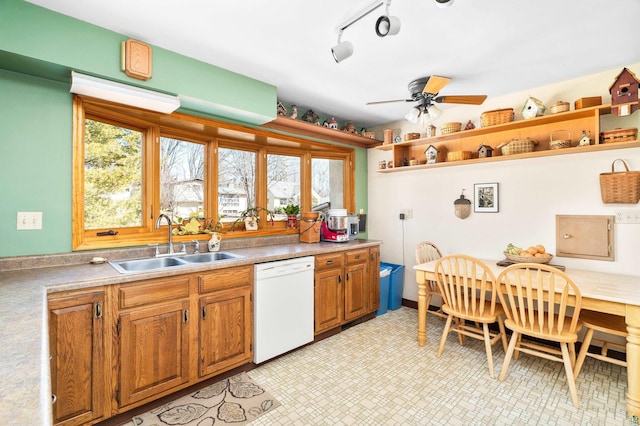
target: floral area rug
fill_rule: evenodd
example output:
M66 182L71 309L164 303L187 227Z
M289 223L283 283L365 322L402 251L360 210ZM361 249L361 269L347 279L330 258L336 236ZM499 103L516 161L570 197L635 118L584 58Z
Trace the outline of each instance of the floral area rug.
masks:
M164 405L132 419L133 424L137 426L155 426L176 425L185 426L244 425L279 406L279 402L259 385L252 381L247 374L243 372Z

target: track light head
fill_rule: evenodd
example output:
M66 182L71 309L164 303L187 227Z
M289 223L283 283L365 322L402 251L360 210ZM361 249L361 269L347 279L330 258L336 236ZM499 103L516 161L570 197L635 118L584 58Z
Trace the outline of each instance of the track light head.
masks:
M453 4L454 0L435 0L436 3L438 7L443 8L447 8L451 6Z
M384 15L379 17L376 23L375 28L376 34L380 37L384 37L388 35L396 35L400 30L401 24L399 18L392 16L388 16Z
M331 51L335 61L339 63L345 59L349 58L353 53L353 44L348 41L341 41L342 31L338 34L338 43L332 47Z

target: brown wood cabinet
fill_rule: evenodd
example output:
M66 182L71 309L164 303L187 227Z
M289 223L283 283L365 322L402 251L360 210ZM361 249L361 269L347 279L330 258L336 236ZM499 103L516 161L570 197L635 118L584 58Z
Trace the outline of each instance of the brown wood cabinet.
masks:
M53 424L66 426L81 425L97 422L105 416L107 399L105 382L106 368L104 356L104 291L92 291L87 293L63 293L50 295L48 303L49 323L49 339L51 359L51 376Z
M199 330L199 345L200 349L199 366L199 377L205 377L214 375L249 362L253 359L253 266L242 267L215 271L199 276L199 293L204 296L199 298L200 321Z
M315 288L314 292L315 316L315 335L319 334L361 317L378 309L379 305L379 262L378 258L379 248L366 248L315 256Z

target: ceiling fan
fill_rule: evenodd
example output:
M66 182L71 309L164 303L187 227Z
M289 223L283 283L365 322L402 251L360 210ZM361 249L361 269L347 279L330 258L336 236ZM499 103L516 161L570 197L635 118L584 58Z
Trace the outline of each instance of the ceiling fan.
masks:
M440 90L450 82L451 78L433 75L417 79L409 83L408 87L411 98L407 99L390 100L384 101L368 102L367 105L379 104L397 102L420 102L420 104L412 108L405 118L410 121L415 123L422 113L428 112L433 120L442 113L435 105L435 103L450 103L457 104L478 105L482 104L487 97L486 95L460 95L438 96Z

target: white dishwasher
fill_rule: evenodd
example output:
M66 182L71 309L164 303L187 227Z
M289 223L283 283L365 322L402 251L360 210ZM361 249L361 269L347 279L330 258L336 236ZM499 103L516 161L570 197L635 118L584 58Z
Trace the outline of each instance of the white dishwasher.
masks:
M314 337L314 256L303 257L265 263L255 265L254 276L254 362L258 364L291 350L313 341Z

